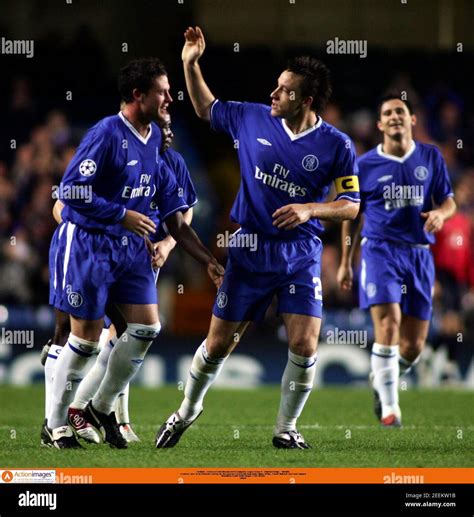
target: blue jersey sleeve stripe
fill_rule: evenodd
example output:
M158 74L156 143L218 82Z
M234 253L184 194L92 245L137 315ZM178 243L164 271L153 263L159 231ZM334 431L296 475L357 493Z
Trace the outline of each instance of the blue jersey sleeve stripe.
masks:
M452 197L454 197L454 193L452 192L449 193L442 197L442 198L440 202L440 204L444 202L447 198Z
M344 194L342 195L336 196L335 200L345 199L358 203L360 203L360 199L354 198Z
M214 106L220 101L217 99L215 99L211 105L210 112L210 120L211 128L214 129L215 129L214 123L213 120L213 112Z
M175 213L184 209L189 209L189 205L185 204L178 207L176 208L162 216L162 218L163 222L166 218Z

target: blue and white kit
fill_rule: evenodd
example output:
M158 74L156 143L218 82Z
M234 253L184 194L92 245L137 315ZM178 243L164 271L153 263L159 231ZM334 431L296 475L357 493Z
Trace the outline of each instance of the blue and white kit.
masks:
M56 308L80 318L91 320L103 318L107 300L118 303L141 304L157 303L155 282L150 260L143 238L125 229L121 223L127 209L150 215L150 202L155 201L162 220L177 211L185 211L189 208L184 200L174 175L160 156L161 132L157 125L152 122L147 136L143 137L120 112L115 116L105 118L90 129L83 139L67 169L59 189L59 199L65 204L61 215L64 222L56 231L50 256L51 278L50 301Z
M273 117L268 106L253 103L225 102L216 100L211 107L211 125L213 129L230 134L238 151L241 173L241 185L231 211L231 219L242 227L233 240L238 244L229 248L229 257L222 286L219 290L213 310L215 316L228 321L258 321L262 319L274 295L278 297L278 311L320 317L322 309L322 293L320 275L320 261L322 246L320 238L323 228L319 220L311 219L292 230L282 230L273 225L272 213L285 205L321 202L325 200L333 182L336 188L336 200L343 199L359 202L358 171L353 145L349 137L319 118L314 126L297 135L293 134L283 119ZM257 242L255 247L246 246L252 236Z
M412 146L405 156L400 158L383 153L381 144L359 158L361 205L361 210L364 214L361 271L359 292L360 306L364 308L383 303L399 303L403 313L423 320L429 320L431 315L431 304L435 273L432 255L429 246L435 242L435 236L423 229L425 221L420 214L431 210L453 194L446 166L438 149L432 145L412 141Z

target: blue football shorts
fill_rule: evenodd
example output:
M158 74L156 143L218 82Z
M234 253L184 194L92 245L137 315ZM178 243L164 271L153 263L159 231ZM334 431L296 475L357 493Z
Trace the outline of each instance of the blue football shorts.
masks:
M359 289L359 299L361 308L366 309L373 305L388 303L399 303L402 313L423 320L429 320L431 316L433 290L435 278L435 269L432 255L429 247L422 245L412 245L381 240L364 238L361 247L362 256Z
M213 315L228 321L262 321L275 294L278 302L278 314L285 313L306 315L322 318L322 293L320 275L322 244L319 238L288 241L273 239L239 229L240 236L253 235L257 242L256 246L229 247L229 254L222 286L219 288L213 308Z
M93 320L104 317L107 300L115 303L134 304L157 304L157 294L155 280L155 274L151 266L151 261L143 238L137 235L115 236L87 231L69 222L64 222L56 229L51 243L49 259L50 269L50 303L60 310L82 319Z

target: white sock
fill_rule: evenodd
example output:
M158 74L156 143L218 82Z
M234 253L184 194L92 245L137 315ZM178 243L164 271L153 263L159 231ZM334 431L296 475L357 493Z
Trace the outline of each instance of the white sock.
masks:
M90 400L93 398L99 387L101 382L105 375L110 354L118 338L115 337L105 344L98 355L94 364L87 374L80 383L71 406L72 408L85 409Z
M417 364L420 358L421 354L416 357L413 361L410 361L405 358L399 353L398 355L399 369L399 376L401 376L409 373L413 367Z
M54 371L57 359L63 347L56 345L52 344L49 349L47 357L44 368L45 386L45 417L47 420L51 404L52 393L52 389L54 377Z
M398 394L398 382L399 372L398 351L399 345L388 346L374 342L372 349L371 358L371 366L374 376L373 385L379 395L382 406L382 419L391 414L395 414L399 416L400 412Z
M287 364L283 374L281 385L281 397L275 430L275 434L280 434L296 429L296 423L312 390L316 367L317 356L305 357L294 354L289 349Z
M82 379L82 374L89 359L94 353L98 343L79 338L71 333L67 342L56 361L55 371L52 389L52 394L50 408L48 415L48 426L53 429L67 424L67 409L73 398L79 383Z
M129 396L129 385L128 383L123 392L120 393L117 399L115 406L116 419L119 424L123 424L130 423L130 419L128 406Z
M206 393L221 370L226 358L222 358L214 359L209 357L206 347L206 341L205 339L195 353L187 379L184 393L185 397L178 411L179 415L185 420L192 420L198 415L202 408L202 402Z
M152 325L128 324L126 330L119 338L110 355L105 375L97 391L92 400L92 405L100 412L107 414L112 412L117 396L124 390L126 386L133 378L139 370L148 349L154 340L158 335L161 328L160 323Z

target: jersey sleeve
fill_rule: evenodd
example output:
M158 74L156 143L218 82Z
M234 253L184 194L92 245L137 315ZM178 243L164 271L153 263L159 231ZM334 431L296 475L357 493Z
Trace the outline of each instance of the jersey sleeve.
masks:
M211 107L210 116L211 128L216 131L229 133L233 138L237 138L238 136L244 113L244 108L245 104L241 102L229 101L221 101L216 99Z
M177 180L178 186L182 191L184 200L189 207L194 206L197 202L197 197L193 182L192 181L191 176L185 161L181 155L177 155L176 166L175 172Z
M105 224L115 224L122 220L126 211L125 207L96 195L94 191L94 184L107 168L107 164L112 157L113 149L112 135L99 126L93 126L86 134L82 140L66 170L60 185L58 198L66 205L76 211L81 215Z
M439 150L435 148L436 154L436 158L435 162L436 166L436 170L434 172L434 178L433 199L437 205L441 205L446 198L454 195L450 181L448 172L446 164Z
M169 216L178 211L184 212L189 209L189 207L184 198L183 193L179 188L175 175L165 162L161 159L160 164L160 168L159 179L157 187L157 191L154 198L158 208L160 216L160 220L163 221Z
M342 199L346 199L355 202L360 202L360 196L358 176L359 171L354 146L351 139L347 138L343 141L341 140L335 159L332 171L332 178L334 182L336 191L335 201Z

